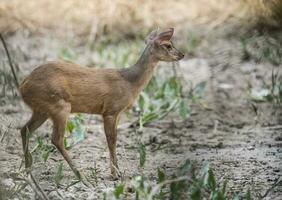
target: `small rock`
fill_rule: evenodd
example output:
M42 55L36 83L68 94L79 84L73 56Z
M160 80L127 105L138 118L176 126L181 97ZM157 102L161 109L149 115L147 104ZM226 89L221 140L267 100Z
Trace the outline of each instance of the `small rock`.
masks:
M272 170L275 172L280 172L280 169L276 168Z
M261 165L266 165L267 163L268 162L262 161L260 161Z
M157 137L155 136L150 136L149 138L149 142L152 143L158 143Z
M254 146L250 146L246 148L249 150L254 150L256 148Z
M217 148L223 148L223 144L224 143L220 142L213 147Z

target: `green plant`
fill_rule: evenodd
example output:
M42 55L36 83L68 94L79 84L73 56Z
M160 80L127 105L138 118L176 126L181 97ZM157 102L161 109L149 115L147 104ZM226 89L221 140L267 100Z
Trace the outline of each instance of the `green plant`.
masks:
M58 56L60 59L70 62L75 62L73 61L77 60L78 56L76 54L72 49L73 48L68 47L66 48L64 48L60 49Z
M70 118L67 123L66 128L67 133L70 133L65 137L64 142L66 149L69 149L81 141L85 138L85 130L82 124L83 120L83 115L79 114L76 114L76 115Z
M185 52L185 54L193 55L196 49L201 43L201 39L197 34L192 31L187 31L185 35L184 33L184 39L180 40L182 41L179 45L181 51ZM186 41L183 41L184 40Z
M277 69L277 72L274 72L274 69L272 72L271 79L271 83L270 87L268 87L270 91L266 98L268 101L273 102L276 104L281 104L282 102L282 76Z
M58 169L54 177L54 180L57 186L58 187L62 180L64 176L63 173L63 162L60 162L59 167L58 165Z
M158 168L157 177L157 182L151 181L146 177L139 175L132 177L130 183L121 184L114 188L109 190L104 193L104 200L111 199L117 200L120 199L124 199L124 197L129 195L125 187L131 188L135 200L150 200L167 199L176 200L180 199L187 200L200 200L204 199L215 200L221 200L234 199L242 200L244 199L249 200L253 199L250 191L248 189L247 193L236 194L233 198L227 195L227 183L226 179L223 183L218 183L214 174L213 170L211 169L209 164L205 164L200 170L196 170L193 164L190 160L186 160L183 164L179 166L175 173L174 173L169 180L168 177L164 171Z
M143 41L139 40L116 42L113 43L112 41L103 40L94 44L91 48L94 52L94 58L93 63L94 61L95 66L99 66L101 67L105 66L110 67L115 67L119 68L126 67L131 65L136 61L138 56L140 53L140 46L142 45Z
M116 200L121 199L122 194L124 197L124 187L126 187L122 184L117 185L114 189L108 189L105 193L104 191L103 199L106 200Z
M271 34L273 35L271 35L266 33L264 34L257 33L255 34L254 34L250 37L245 37L241 38L242 54L242 59L244 60L253 59L260 62L268 62L274 65L279 65L281 62L282 51L281 50L281 39L280 35Z
M154 120L163 118L169 113L177 108L178 108L179 114L183 119L187 118L190 112L189 108L184 100L182 93L182 88L180 84L177 80L176 77L172 77L167 80L163 80L159 78L154 77L149 84L141 94L138 100L138 107L140 111L139 121L140 129L144 125Z
M92 180L93 178L95 182L97 185L98 183L98 173L100 172L96 165L95 164L93 168L90 168L91 172L91 176L90 174Z
M139 163L140 167L143 167L145 163L146 159L146 148L144 144L140 144L139 147Z
M282 101L282 76L279 72L279 70L276 71L276 73L273 69L271 76L271 83L269 84L264 84L264 87L258 90L259 89L252 88L251 91L251 99L254 101L259 102L263 102L265 101L273 103L275 105L281 105Z
M197 84L193 87L190 90L188 94L188 98L190 99L194 102L195 102L203 97L205 86L206 88L206 81L203 81Z
M55 149L56 148L52 145L49 145L46 140L45 143L42 137L37 137L37 145L33 148L35 149L31 150L31 153L34 152L40 155L40 156L44 161L45 163L49 157L50 153L54 151Z

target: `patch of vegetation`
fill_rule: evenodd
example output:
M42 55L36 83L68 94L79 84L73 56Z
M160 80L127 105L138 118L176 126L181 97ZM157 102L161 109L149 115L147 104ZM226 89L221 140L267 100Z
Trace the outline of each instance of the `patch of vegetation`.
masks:
M64 176L63 171L63 162L59 162L61 163L59 164L58 169L54 177L54 180L57 187L59 186Z
M72 147L76 144L85 139L85 129L82 124L83 122L83 115L81 114L76 114L68 120L66 127L66 132L65 136L64 143L66 149L70 149Z
M66 127L66 131L64 141L65 148L68 149L72 148L75 145L81 141L85 138L85 130L82 124L83 120L83 116L81 114L77 114L70 118L67 123ZM34 153L41 158L45 162L47 161L51 153L53 153L56 149L53 145L49 143L49 140L42 138L44 137L39 136L37 139L37 143L33 149L29 152Z
M139 152L139 163L140 167L143 167L146 161L146 149L145 145L141 143L139 146L139 150L138 148Z
M37 144L31 151L31 153L34 152L38 155L39 155L39 157L43 159L44 163L45 162L48 160L50 153L51 153L55 151L55 147L52 145L47 142L49 141L44 141L44 139L43 138L39 136L37 139Z
M59 54L58 52L58 56L59 58L68 62L75 62L77 60L78 56L73 50L72 48L68 47L60 49Z
M0 182L0 199L3 200L8 200L17 198L18 199L27 199L29 198L28 194L25 193L26 187L29 185L26 183L19 183L14 186L15 187L9 188Z
M195 169L194 165L190 160L186 160L183 164L181 164L173 175L169 177L165 171L159 168L157 171L157 177L156 181L152 181L147 177L141 175L137 175L131 178L129 182L120 183L115 187L109 190L104 193L104 200L112 199L110 200L127 199L130 195L130 197L134 197L135 200L149 200L166 199L177 200L181 199L186 200L199 200L203 199L218 200L224 200L228 199L239 200L249 200L253 199L250 190L245 193L235 194L231 197L227 190L227 183L226 179L222 184L217 181L213 171L209 164L205 164L200 170Z
M178 110L180 116L185 119L190 114L190 110L184 99L182 95L182 87L175 77L172 77L166 80L163 80L159 78L154 77L150 83L140 95L138 102L138 109L140 110L139 123L141 129L144 125L154 120L158 120L164 118L167 114L176 109Z
M90 45L90 49L93 51L94 55L93 64L97 67L104 67L104 66L108 67L123 68L129 66L133 64L137 61L138 57L142 52L141 48L143 44L143 40L138 39L134 40L126 40L122 42L115 42L109 41L104 39L104 40L99 41Z
M202 98L204 89L207 82L202 82L197 85L189 91L189 93L185 95L182 90L182 86L174 75L166 80L160 79L162 78L153 77L149 84L141 94L138 100L138 110L140 111L139 120L139 124L140 128L141 128L148 123L153 121L162 119L167 116L170 112L177 111L178 115L183 119L186 119L189 115L191 111L189 104L186 102L189 100L194 102L201 98Z
M273 69L271 77L271 83L269 84L265 83L263 88L259 89L257 89L253 88L251 91L251 99L256 102L265 102L265 101L273 103L275 105L281 105L282 101L282 75L279 70L275 71Z
M195 52L197 47L201 44L201 39L198 35L198 34L192 31L188 31L184 34L184 38L181 39L181 44L180 41L176 42L177 46L182 51L186 54L190 55L194 55Z
M201 81L203 82L200 82L193 87L191 87L189 92L187 98L191 99L194 103L195 102L203 97L204 93L204 88L205 90L206 84L207 82L205 81Z
M241 43L243 52L242 59L245 60L249 59L253 59L258 62L268 62L274 65L278 65L281 63L282 53L281 46L282 48L282 38L279 37L281 36L272 36L265 34L261 35L257 34L255 34L250 37L241 38Z

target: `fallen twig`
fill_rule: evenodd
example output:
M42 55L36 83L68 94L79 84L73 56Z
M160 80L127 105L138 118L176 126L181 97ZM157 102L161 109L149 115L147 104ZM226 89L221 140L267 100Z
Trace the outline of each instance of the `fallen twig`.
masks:
M279 125L275 126L271 126L265 127L265 129L272 130L277 130L282 129L282 125Z
M49 200L49 198L47 196L40 187L37 182L34 178L31 172L30 171L26 173L31 176L30 177L30 178L23 176L22 173L18 173L14 174L13 178L16 180L18 180L26 182L32 189L40 198L40 199L45 200Z
M7 129L3 134L1 137L0 142L2 142L3 141L5 136L8 132L10 127L11 127L11 122L8 127L7 128Z
M44 200L49 200L48 196L46 195L40 186L37 182L33 175L31 171L30 170L29 174L31 178L31 179L36 187L40 192L41 193Z
M282 186L282 181L281 177L279 177L270 188L266 190L265 194L260 197L260 199L263 199L268 196L269 193L277 186L281 184Z

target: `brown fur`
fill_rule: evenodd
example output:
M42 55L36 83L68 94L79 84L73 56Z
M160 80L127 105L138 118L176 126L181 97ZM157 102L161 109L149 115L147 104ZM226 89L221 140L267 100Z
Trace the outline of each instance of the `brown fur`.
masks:
M72 63L56 62L51 62L40 66L33 71L23 82L20 86L20 92L25 103L31 107L33 111L52 117L52 113L56 113L56 103L60 100L71 103L71 112L74 113L107 114L119 112L126 108L133 97L133 87L125 80L122 77L118 71L114 69L94 69L80 66Z

